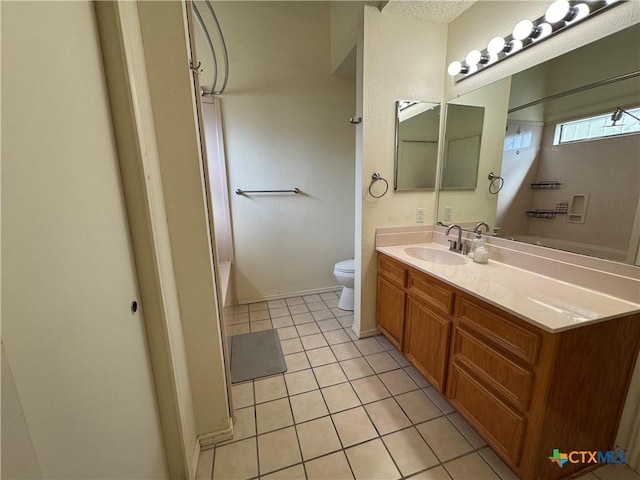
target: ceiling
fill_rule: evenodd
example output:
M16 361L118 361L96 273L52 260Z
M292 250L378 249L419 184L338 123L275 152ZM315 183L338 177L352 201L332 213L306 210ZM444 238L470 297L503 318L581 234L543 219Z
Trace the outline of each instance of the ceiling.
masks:
M476 0L443 0L425 1L403 0L390 0L380 9L385 13L408 16L421 20L425 20L437 23L448 24L472 5Z

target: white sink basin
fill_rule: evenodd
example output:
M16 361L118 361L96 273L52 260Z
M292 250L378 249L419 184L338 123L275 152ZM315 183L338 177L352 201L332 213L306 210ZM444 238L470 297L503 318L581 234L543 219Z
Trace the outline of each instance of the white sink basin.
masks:
M445 265L461 265L467 263L461 254L425 247L410 247L404 249L406 254L414 258Z

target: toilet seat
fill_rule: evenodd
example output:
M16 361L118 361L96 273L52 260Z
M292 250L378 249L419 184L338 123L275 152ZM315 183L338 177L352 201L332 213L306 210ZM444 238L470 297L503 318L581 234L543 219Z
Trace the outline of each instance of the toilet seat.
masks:
M343 273L354 273L355 264L355 260L353 259L349 259L351 260L346 260L336 263L335 266L334 270Z

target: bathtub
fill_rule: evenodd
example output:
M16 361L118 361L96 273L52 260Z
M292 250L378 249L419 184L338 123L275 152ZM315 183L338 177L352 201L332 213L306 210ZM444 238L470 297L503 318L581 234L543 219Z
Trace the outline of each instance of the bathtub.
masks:
M506 237L512 240L528 243L534 245L538 245L584 255L610 260L621 262L627 262L627 250L614 249L606 247L571 241L534 236L520 236Z

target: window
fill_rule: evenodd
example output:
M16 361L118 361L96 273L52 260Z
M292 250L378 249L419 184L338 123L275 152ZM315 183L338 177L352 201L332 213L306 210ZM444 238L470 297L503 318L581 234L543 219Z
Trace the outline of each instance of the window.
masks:
M554 145L616 136L636 133L640 133L640 122L632 116L640 117L640 107L621 112L618 120L612 120L615 115L609 114L601 115L556 125L554 140Z

